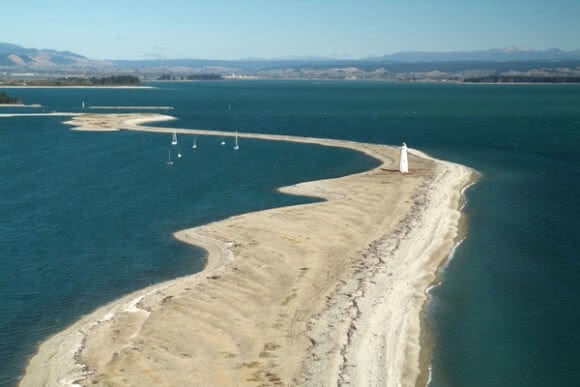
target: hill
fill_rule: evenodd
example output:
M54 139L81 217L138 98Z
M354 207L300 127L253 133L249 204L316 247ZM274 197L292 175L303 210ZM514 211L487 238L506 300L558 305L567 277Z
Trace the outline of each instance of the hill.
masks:
M348 79L384 79L408 81L460 81L479 79L490 82L494 76L501 82L514 82L525 78L545 81L576 82L580 74L580 50L567 51L559 49L532 50L513 48L467 51L438 52L420 51L399 52L378 57L358 59L313 58L290 58L264 59L260 58L229 60L197 59L162 59L98 61L72 52L46 49L33 49L7 43L0 43L0 72L4 72L5 81L11 83L13 79L44 78L91 77L104 75L133 75L145 80L163 80L188 79L195 80L218 79Z
M0 43L0 67L5 68L39 69L48 68L73 67L97 67L106 65L109 62L93 60L81 55L68 51L62 51L47 49L26 48L18 45L7 43Z

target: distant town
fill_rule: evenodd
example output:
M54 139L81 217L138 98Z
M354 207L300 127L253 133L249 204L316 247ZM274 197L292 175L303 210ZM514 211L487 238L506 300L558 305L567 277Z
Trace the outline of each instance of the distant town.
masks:
M140 85L142 81L205 81L228 80L283 79L327 80L384 80L416 82L519 83L580 83L580 51L501 49L459 52L406 52L365 59L342 59L320 58L223 60L187 59L116 60L93 60L71 52L40 49L31 49L0 42L0 85L57 86Z

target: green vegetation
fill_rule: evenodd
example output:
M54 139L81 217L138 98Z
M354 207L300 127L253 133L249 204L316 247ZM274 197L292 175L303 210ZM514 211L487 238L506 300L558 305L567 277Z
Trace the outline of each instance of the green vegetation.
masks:
M20 104L22 103L21 99L16 97L12 97L8 96L5 92L0 92L0 104Z
M0 81L0 84L14 86L140 86L142 83L138 77L130 75L114 75L116 76L100 77L89 77L85 78L81 77L52 78L48 79L6 80Z
M136 86L141 85L141 81L138 77L129 75L118 75L116 76L111 76L107 77L99 78L94 77L90 78L92 85L129 85Z

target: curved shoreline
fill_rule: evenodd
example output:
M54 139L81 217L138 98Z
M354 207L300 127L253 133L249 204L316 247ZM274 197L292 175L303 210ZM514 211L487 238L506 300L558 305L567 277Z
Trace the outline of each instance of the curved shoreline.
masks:
M421 341L423 343L422 348L422 364L425 364L422 371L423 373L419 379L426 382L417 385L423 387L429 387L432 380L432 358L434 345L434 339L428 326L426 317L427 309L432 298L432 291L441 286L444 279L444 273L448 266L454 258L457 250L467 238L468 232L468 223L466 215L463 211L467 203L466 194L467 190L477 184L481 177L481 173L477 171L473 171L472 176L468 183L461 189L461 200L459 206L459 210L462 214L458 227L458 232L455 238L455 242L452 248L447 255L446 259L440 263L430 284L425 290L425 293L427 298L424 304L421 312L422 316L422 333L423 337Z
M239 384L290 383L312 385L353 383L357 384L416 385L425 373L426 364L421 364L421 312L427 299L426 288L433 282L439 267L449 253L459 232L461 191L474 175L472 170L460 165L437 160L415 151L410 153L416 171L404 177L392 171L399 150L391 147L349 141L278 135L240 133L238 137L308 143L346 148L362 152L383 162L379 167L362 173L279 188L282 192L321 197L327 202L279 208L246 214L175 233L176 238L208 249L208 265L202 272L153 286L124 297L97 310L41 344L38 352L30 361L21 385L52 385L100 382L122 384L124 380L142 384L170 375L179 382L179 368L195 366L205 371L186 380L199 383L237 380ZM156 114L97 115L86 114L73 117L68 123L86 130L127 130L221 136L234 136L232 132L146 127L140 124L173 118ZM201 352L178 341L186 332L196 335L196 341L213 344ZM166 331L173 329L173 324L179 325L177 340ZM173 316L172 324L162 321L165 314ZM186 346L188 356L176 349ZM277 364L275 358L284 358L284 365ZM198 301L209 294L210 300ZM224 317L231 324L223 326Z

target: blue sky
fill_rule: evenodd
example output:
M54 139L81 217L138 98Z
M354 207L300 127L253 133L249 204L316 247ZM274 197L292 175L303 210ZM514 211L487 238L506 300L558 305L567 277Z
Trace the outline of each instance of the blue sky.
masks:
M180 58L214 58L227 59L257 57L273 58L311 56L354 57L376 56L399 51L422 50L447 51L510 47L580 49L580 0L525 1L513 0L454 0L312 1L298 0L276 1L176 0L154 1L147 0L87 1L82 0L20 1L5 1L0 3L0 41L32 47L70 50L92 58L105 59Z

